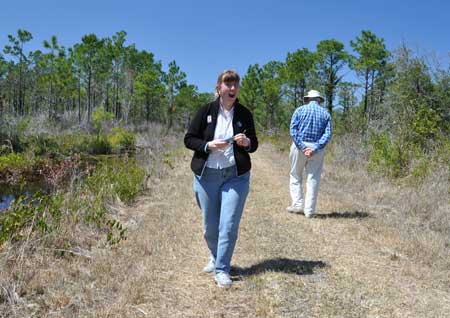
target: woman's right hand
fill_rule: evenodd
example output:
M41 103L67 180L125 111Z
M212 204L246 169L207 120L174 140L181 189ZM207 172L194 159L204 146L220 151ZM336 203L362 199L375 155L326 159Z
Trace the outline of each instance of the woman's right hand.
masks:
M229 144L229 143L221 139L216 139L209 142L208 143L208 150L212 151L216 150L220 150L226 148Z

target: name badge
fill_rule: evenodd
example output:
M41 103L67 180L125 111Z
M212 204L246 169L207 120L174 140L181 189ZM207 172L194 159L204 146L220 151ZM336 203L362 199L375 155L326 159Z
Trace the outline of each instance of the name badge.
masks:
M212 117L213 116L209 115L207 117L207 123L211 123L212 121Z

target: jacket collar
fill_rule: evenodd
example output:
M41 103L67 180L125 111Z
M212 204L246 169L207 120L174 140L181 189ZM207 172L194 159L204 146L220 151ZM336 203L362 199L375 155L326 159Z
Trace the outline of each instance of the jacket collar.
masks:
M217 114L220 108L220 97L217 97L213 102L213 107L215 114ZM236 112L236 110L240 104L238 98L236 98L236 100L234 104L235 110Z

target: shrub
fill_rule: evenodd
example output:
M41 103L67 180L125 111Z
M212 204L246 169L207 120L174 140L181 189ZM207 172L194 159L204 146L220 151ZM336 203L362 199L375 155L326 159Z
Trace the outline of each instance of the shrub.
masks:
M105 162L100 163L92 175L87 178L86 183L90 191L97 193L99 193L103 201L113 201L117 197L122 201L129 203L132 201L143 188L145 176L144 169L136 165L134 159L124 158L113 158Z
M368 165L369 172L376 172L388 177L395 178L404 176L408 173L409 159L408 148L401 144L400 140L393 140L392 143L389 135L385 133L371 135L369 142L371 148L369 160L369 167Z
M107 112L103 107L99 107L93 112L92 117L92 123L96 133L99 134L103 132L106 124L111 121L114 117L113 113Z
M333 120L332 124L334 136L340 136L344 135L348 133L354 133L365 134L367 127L368 123L367 118L363 111L363 107L354 107L349 110L345 113L341 113L337 111L333 113Z
M0 156L7 155L14 152L13 151L13 150L11 146L7 145L0 145Z
M19 119L13 116L5 116L0 122L0 143L9 145L12 148L13 152L19 152L23 151L23 137L24 133L27 129L30 119L26 118Z
M72 155L76 153L85 153L89 152L90 148L91 141L94 137L86 133L80 132L79 133L67 134L61 135L58 137L60 150L64 155Z
M416 159L416 162L414 166L411 171L411 175L419 182L423 180L429 173L431 168L432 168L432 160L429 158L423 156L421 157Z
M429 141L435 138L439 132L439 128L441 120L440 116L435 112L432 108L421 105L418 110L414 119L411 125L412 127L412 142L417 145L426 150Z
M136 135L126 129L119 127L117 127L112 129L111 133L110 134L109 133L107 138L114 152L130 151L135 149Z
M111 145L108 140L107 136L103 135L97 135L90 140L89 145L89 152L92 154L111 154Z
M28 160L24 154L16 153L9 153L9 154L1 156L0 157L0 172L2 172L6 170L19 169L23 169L32 165L32 163L29 159Z
M25 146L26 150L30 152L36 156L42 156L48 154L52 155L56 155L60 154L59 148L60 148L56 137L43 134L34 136L25 136L22 141L24 146Z

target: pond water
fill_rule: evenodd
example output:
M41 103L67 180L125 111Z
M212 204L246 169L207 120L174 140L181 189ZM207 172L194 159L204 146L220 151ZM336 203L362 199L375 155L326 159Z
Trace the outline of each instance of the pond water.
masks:
M7 209L11 204L11 203L16 197L12 194L2 194L0 197L0 211Z
M23 197L30 198L36 193L40 191L45 193L48 192L45 187L41 184L37 183L30 183L32 184L27 183L26 186L14 186L2 184L0 182L0 213L5 210L9 208L12 202L21 196Z
M50 194L51 192L49 186L45 182L43 176L32 176L30 180L24 181L23 185L16 185L12 186L1 182L3 180L0 180L0 213L5 210L8 209L13 201L21 196L25 196L27 198L31 198L35 193L40 192L46 194ZM105 162L107 163L118 159L117 155L98 155L94 156L88 156L82 159L81 165L78 169L82 171L86 170L88 166L96 166L100 162ZM133 154L127 154L127 156L133 157Z

